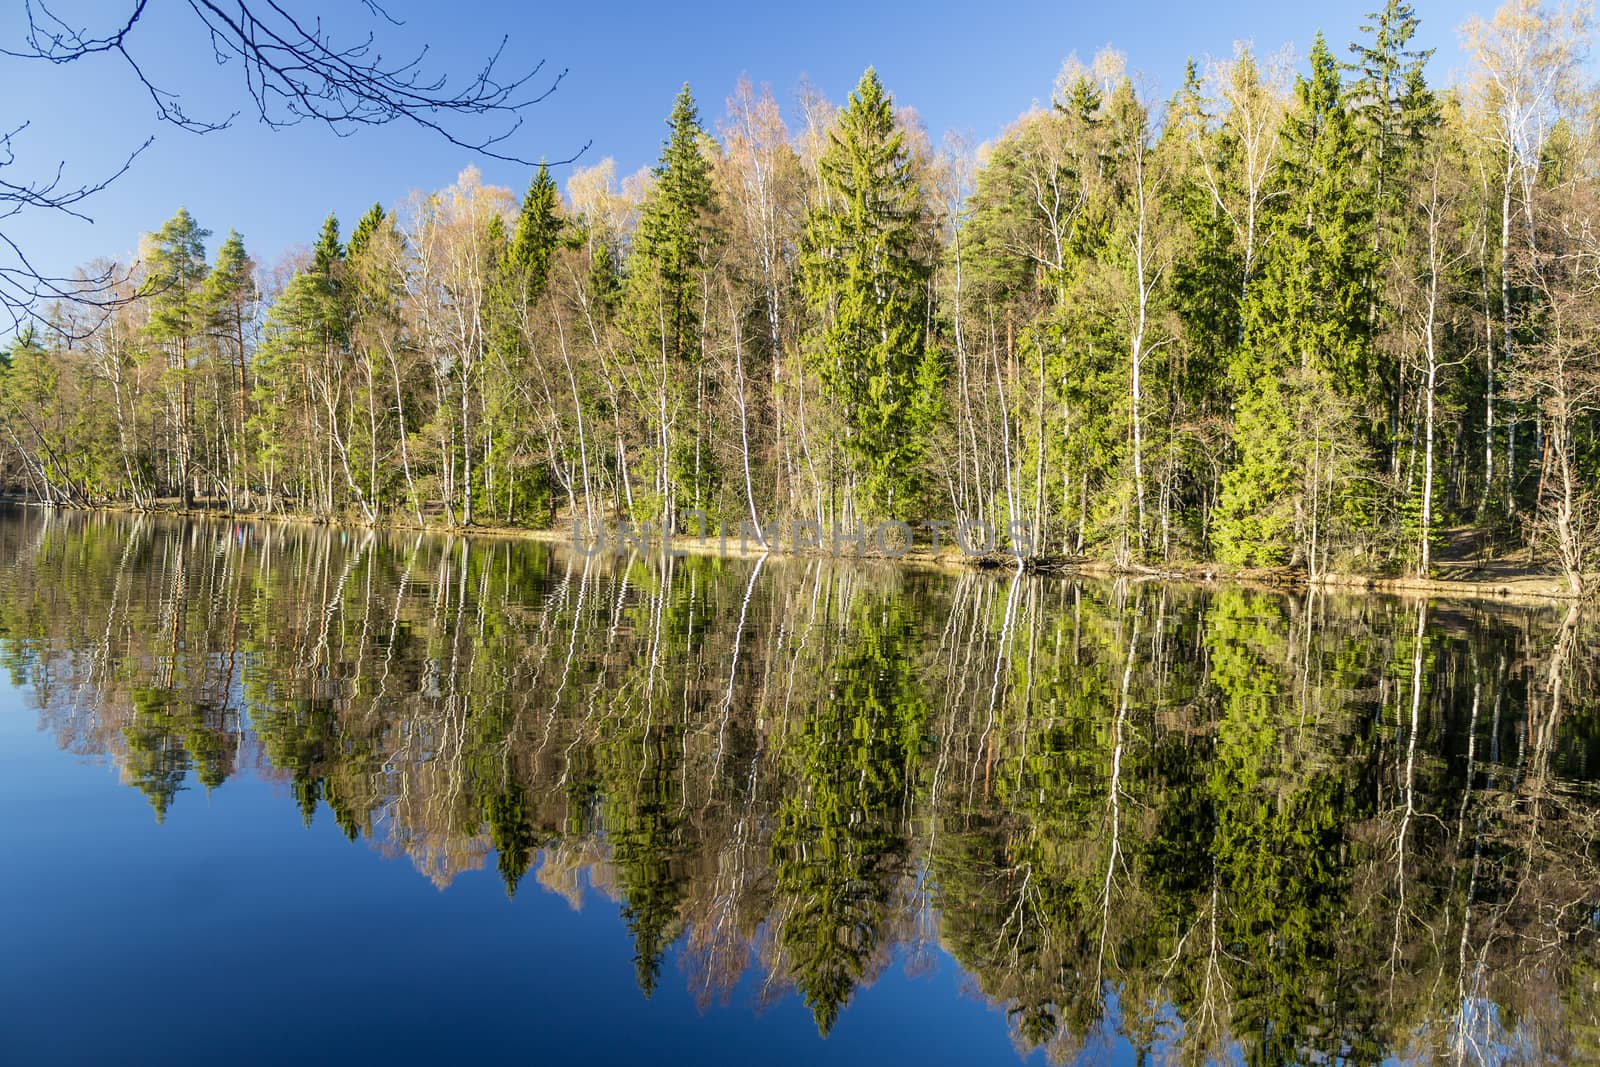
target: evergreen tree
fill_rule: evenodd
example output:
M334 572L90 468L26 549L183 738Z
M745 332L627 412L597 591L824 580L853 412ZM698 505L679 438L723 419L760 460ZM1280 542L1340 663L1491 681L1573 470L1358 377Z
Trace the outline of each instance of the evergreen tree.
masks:
M1239 398L1234 437L1238 460L1224 477L1215 535L1219 557L1230 563L1273 564L1307 556L1325 520L1321 510L1335 503L1348 512L1361 488L1356 478L1337 485L1332 503L1320 492L1333 467L1322 460L1347 462L1358 446L1343 426L1328 427L1333 439L1324 439L1325 416L1338 414L1342 402L1362 397L1371 378L1372 326L1369 314L1373 273L1370 205L1359 179L1359 146L1338 65L1319 34L1311 51L1309 75L1296 79L1295 105L1284 121L1282 190L1273 219L1259 283L1250 288L1244 311L1245 338L1231 371Z
M317 459L309 364L322 345L325 302L316 275L306 272L295 274L269 310L253 365L255 382L252 398L251 434L270 508L273 494L295 487L306 506L319 515L324 511L324 495L318 487L322 468Z
M637 232L634 238L633 275L654 290L660 309L650 308L659 321L651 327L659 334L654 339L672 363L692 362L699 357L701 272L705 265L711 233L708 215L713 205L710 166L702 145L706 138L690 88L686 83L677 97L668 121L669 135L654 173L655 183L642 208ZM538 238L531 230L524 239L530 245Z
M0 351L0 431L11 443L25 437L33 446L35 459L24 464L27 485L37 500L54 503L83 502L73 482L68 453L74 449L68 418L71 414L61 402L64 372L58 356L42 343L39 330L29 322Z
M558 190L547 166L541 164L531 181L509 237L491 235L490 247L505 249L495 265L495 291L491 300L489 338L492 351L508 371L485 385L485 416L491 427L490 463L504 514L536 510L550 490L550 465L517 464L514 457L541 452L527 408L525 390L519 388L522 379L544 374L528 362L548 357L533 349L549 322L549 309L537 310L550 283L556 257L571 227ZM559 343L550 347L567 352ZM570 368L570 360L564 359L564 368Z
M1463 92L1434 97L1412 0L1381 0L1341 65L1319 37L1303 78L1241 46L1206 72L1190 62L1163 118L1153 117L1112 52L1064 69L1047 103L1033 105L983 151L939 155L869 70L842 112L806 97L804 134L793 138L774 102L741 86L711 138L686 87L675 99L657 167L618 185L613 163L580 169L560 194L548 167L535 168L520 199L468 172L394 216L375 204L344 240L332 214L268 307L260 303L244 242L231 232L208 269L205 231L184 211L151 236L138 264L91 264L107 299L38 309L63 340L17 349L0 418L0 489L59 503L194 503L380 522L403 495L409 522L557 523L557 504L596 526L611 514L690 530L676 517L697 506L714 522L860 521L948 506L962 527L1027 528L1037 550L1083 554L1378 571L1431 561L1434 536L1474 506L1485 543L1551 549L1580 571L1600 539L1589 513L1597 428L1585 389L1599 158L1576 88L1587 17L1520 2L1467 31L1476 70Z
M1369 246L1372 209L1358 179L1361 147L1338 66L1320 34L1310 53L1310 74L1296 79L1296 104L1284 122L1283 198L1276 216L1262 293L1250 303L1245 347L1263 357L1327 373L1342 396L1359 397L1369 378L1372 330L1367 316L1370 304L1373 257Z
M344 359L350 338L350 292L345 283L345 253L336 216L329 213L313 248L311 265L293 277L268 312L257 362L257 435L262 460L272 467L293 470L299 475L300 493L315 515L330 516L335 508L335 454L347 451L333 420L350 415L333 410L344 389Z
M349 340L351 304L346 279L346 250L340 238L340 227L336 214L330 213L325 220L312 251L312 262L309 273L321 304L321 326L325 334L326 355L331 358L336 350L342 350Z
M523 302L529 302L543 292L548 282L553 259L568 224L562 214L560 195L546 165L541 163L523 199L508 251L507 262L514 279L518 280Z
M914 502L918 465L944 373L936 350L927 344L929 262L923 250L928 219L903 133L896 127L891 101L875 71L869 67L842 112L818 165L824 193L807 220L802 256L803 288L819 321L812 338L812 355L818 372L844 419L846 456L859 483L860 505L869 513L886 514Z
M714 234L709 222L714 200L710 164L702 144L706 138L690 88L686 83L678 94L668 121L669 134L654 172L654 185L643 203L627 271L629 288L626 327L641 366L655 366L657 458L656 490L660 495L663 521L670 523L677 510L676 494L683 489L683 503L696 508L703 503L706 476L700 437L703 421L698 410L693 421L694 440L686 447L672 440L672 426L685 403L690 380L701 383L703 273ZM694 390L697 406L702 398L700 389Z
M1434 51L1408 48L1420 22L1407 0L1389 0L1382 11L1370 14L1361 29L1368 40L1352 44L1354 81L1350 88L1350 100L1360 144L1362 181L1368 197L1375 271L1381 276L1369 287L1369 313L1376 336L1377 362L1365 405L1380 439L1388 429L1391 447L1398 447L1400 434L1392 432L1400 418L1403 354L1398 349L1393 301L1382 299L1384 287L1404 280L1390 277L1407 266L1402 261L1407 234L1407 204L1427 132L1439 123L1439 104L1425 81L1424 68Z
M331 212L325 219L317 240L313 247L312 271L332 280L336 264L344 259L345 251L340 239L340 228L337 216Z
M359 220L345 249L345 259L354 260L362 256L371 245L374 238L390 219L381 205L375 202Z
M224 360L215 370L219 377L218 396L232 392L232 408L216 412L216 418L228 427L230 476L228 486L231 505L241 502L238 489L247 496L249 483L249 450L246 441L249 354L246 341L246 332L254 318L257 297L253 264L238 233L231 229L218 251L216 263L205 280L200 296L206 327Z
M405 269L395 261L395 253L405 247L394 216L375 203L358 221L346 246L343 270L345 297L350 309L351 341L361 375L366 411L355 421L358 450L363 453L367 496L374 508L383 506L410 467L409 448L401 443L412 428L406 425L406 402L397 380L399 368L398 351L407 341L400 324L404 309ZM399 459L398 470L384 458Z
M1183 338L1190 355L1182 385L1193 404L1212 404L1223 393L1228 360L1240 339L1240 284L1243 266L1233 225L1204 178L1202 159L1220 158L1223 167L1230 169L1232 161L1217 143L1224 140L1212 126L1195 61L1188 61L1184 83L1169 107L1161 145L1179 173L1169 193L1183 222L1185 239L1174 274L1173 302L1183 325Z
M483 800L484 820L488 827L491 841L497 853L497 869L502 879L508 898L513 898L522 878L531 866L535 851L540 843L530 822L526 792L519 782L511 781L501 790L488 793Z
M1363 167L1376 221L1375 234L1380 245L1399 236L1393 229L1399 224L1405 196L1403 180L1427 129L1438 121L1438 103L1425 83L1424 70L1434 51L1408 48L1420 22L1408 0L1388 0L1383 11L1371 13L1360 31L1370 39L1350 46L1356 61L1350 66L1357 76L1350 88L1351 103L1363 143Z
M204 311L197 297L207 272L204 242L211 232L202 228L184 207L147 240L147 278L144 291L150 296L151 310L147 331L150 339L167 353L168 381L176 387L176 398L169 411L174 433L170 452L174 469L174 482L184 509L190 507L193 498L192 383L193 360L198 356L196 342L204 322Z

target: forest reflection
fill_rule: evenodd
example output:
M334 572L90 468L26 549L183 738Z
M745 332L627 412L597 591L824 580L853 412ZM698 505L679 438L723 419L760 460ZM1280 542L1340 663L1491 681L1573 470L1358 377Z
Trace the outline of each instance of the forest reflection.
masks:
M493 864L511 894L532 878L577 903L590 886L617 902L633 938L639 987L681 980L709 1004L752 975L763 999L799 995L826 1034L857 990L891 966L928 967L942 947L1007 1019L1015 1045L1066 1062L1118 1038L1172 1062L1419 1059L1458 1062L1600 1059L1600 815L1596 627L1588 615L1563 607L1464 606L1388 599L933 572L831 560L591 559L542 543L31 512L0 513L0 657L64 750L109 756L162 820L193 791L248 773L283 782L307 823L322 817L445 886L461 871Z

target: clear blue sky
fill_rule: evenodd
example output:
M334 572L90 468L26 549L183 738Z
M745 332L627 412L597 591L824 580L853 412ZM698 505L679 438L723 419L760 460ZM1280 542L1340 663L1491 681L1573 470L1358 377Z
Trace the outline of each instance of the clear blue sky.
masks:
M370 18L358 0L282 0L297 14L327 7L324 23L347 37L375 28L387 54L398 56L426 43L430 70L470 73L505 34L508 66L526 66L543 57L549 71L571 70L557 94L531 110L510 150L531 157L563 158L592 141L581 163L614 157L620 176L655 161L673 95L684 81L691 83L710 126L741 73L769 84L787 108L803 75L835 102L843 99L867 65L875 65L898 102L918 109L936 142L946 129L987 141L1034 101L1046 99L1063 60L1074 52L1086 60L1109 43L1163 96L1177 85L1187 56L1227 55L1235 39L1251 40L1263 54L1290 43L1301 58L1319 28L1341 56L1376 0L1264 0L1222 5L1195 2L911 3L567 3L551 7L490 0L391 0L387 9L405 25L392 27ZM46 216L0 223L46 269L65 271L98 255L130 256L145 233L185 205L215 234L209 249L233 226L265 265L293 245L309 243L329 209L348 226L372 201L394 204L411 190L443 187L468 163L478 163L488 181L522 191L530 177L525 168L478 158L414 127L366 129L347 139L310 125L275 132L253 121L237 64L219 68L185 3L152 0L153 9L130 42L149 74L181 94L189 112L205 119L243 110L233 129L201 136L157 123L148 97L118 58L100 55L61 68L0 57L0 85L13 120L33 123L16 141L17 163L5 176L40 175L65 160L70 179L101 177L152 132L157 141L123 178L88 205L94 225ZM1464 67L1456 30L1470 13L1492 14L1492 2L1417 0L1420 45L1435 47L1434 81L1447 82ZM104 26L132 0L56 0L67 20ZM16 39L20 14L13 9L0 16L7 45Z

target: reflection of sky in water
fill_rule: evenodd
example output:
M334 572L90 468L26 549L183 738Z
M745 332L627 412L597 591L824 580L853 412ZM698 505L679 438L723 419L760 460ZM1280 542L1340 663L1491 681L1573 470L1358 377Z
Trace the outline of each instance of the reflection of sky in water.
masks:
M404 862L386 862L347 841L324 812L306 829L282 786L245 774L209 794L198 788L181 798L158 826L143 796L123 785L104 758L70 759L36 729L22 692L0 688L0 812L0 852L11 871L0 881L0 908L8 917L0 975L6 1062L84 1061L154 1063L195 1055L236 1061L457 1062L463 1054L533 1063L565 1052L585 1062L752 1063L816 1061L962 1063L1015 1062L999 1012L972 995L958 965L936 947L937 964L910 977L900 961L858 994L824 1045L804 1004L792 995L761 1004L762 974L749 970L726 1004L699 1007L672 959L650 1000L635 986L632 943L614 902L588 887L581 908L534 884L509 901L492 865L463 872L442 892ZM1126 1043L1112 1041L1121 1063Z
M578 560L544 545L370 536L286 527L184 526L0 514L0 727L1 1060L155 1062L186 1054L246 1061L577 1057L587 1062L1045 1062L1017 998L1030 990L1075 990L1082 1000L1047 1009L1072 1034L1057 1049L1084 1062L1131 1062L1141 1039L1159 1061L1198 1026L1212 1055L1240 1063L1279 1027L1273 1010L1313 1011L1371 1043L1354 1058L1583 1059L1596 1025L1593 794L1592 630L1550 609L1431 607L1417 655L1418 604L1347 597L1306 604L1271 594L1112 586L788 562L678 561L675 569ZM833 918L856 920L875 946L825 1041L794 975ZM508 900L485 784L518 767L533 833L531 868ZM671 940L648 998L641 991L630 883L667 894ZM1559 654L1576 660L1556 713L1539 681ZM334 818L354 781L372 787L367 821ZM1396 904L1396 856L1405 853L1404 905ZM1425 677L1412 734L1412 676Z

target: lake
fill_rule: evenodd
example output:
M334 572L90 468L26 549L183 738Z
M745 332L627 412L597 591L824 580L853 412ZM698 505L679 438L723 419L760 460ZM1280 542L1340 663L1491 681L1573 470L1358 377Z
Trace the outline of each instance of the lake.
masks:
M0 907L0 1061L40 1062L561 1060L658 1063L1501 1062L1600 1061L1600 661L1593 618L1570 609L924 570L843 560L593 557L540 542L11 509L0 512Z

